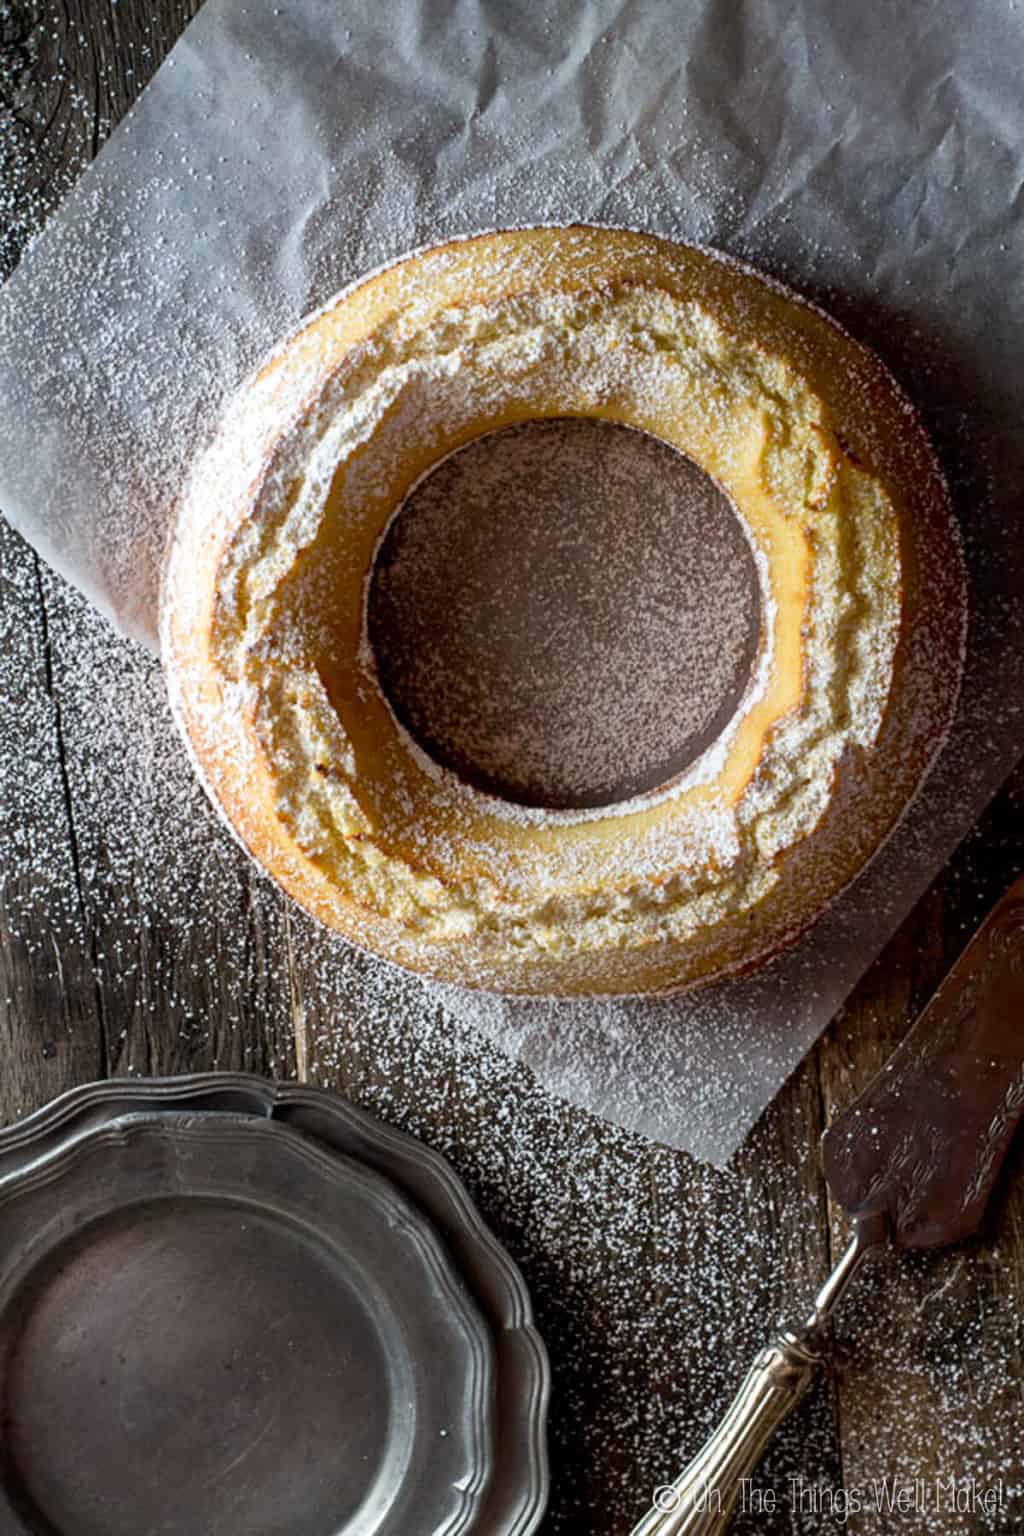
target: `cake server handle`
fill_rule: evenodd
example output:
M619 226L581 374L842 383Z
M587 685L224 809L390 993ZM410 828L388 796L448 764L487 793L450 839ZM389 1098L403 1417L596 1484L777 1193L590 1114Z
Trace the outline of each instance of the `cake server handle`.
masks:
M886 1240L885 1223L872 1222L859 1225L852 1240L816 1298L811 1316L800 1329L781 1329L768 1346L760 1351L720 1424L678 1479L656 1490L653 1506L634 1528L631 1536L719 1536L726 1530L746 1480L750 1478L773 1434L805 1395L826 1355L826 1325L838 1302L869 1252Z

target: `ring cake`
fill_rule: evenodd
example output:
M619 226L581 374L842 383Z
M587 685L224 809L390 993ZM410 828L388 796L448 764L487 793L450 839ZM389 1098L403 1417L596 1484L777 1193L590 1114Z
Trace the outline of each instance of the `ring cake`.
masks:
M966 615L963 561L942 478L919 422L884 366L815 308L733 261L636 232L576 227L504 231L418 252L341 294L276 350L233 402L213 443L196 464L180 508L164 581L163 648L175 712L209 792L249 851L307 910L363 947L436 978L508 992L573 995L670 991L761 962L803 931L860 871L896 825L946 735L959 693ZM581 699L616 691L623 729L602 734L581 718ZM596 639L619 593L645 618ZM519 693L504 695L498 653L507 642L521 660ZM580 654L605 656L605 682L578 680ZM601 522L602 487L617 488L623 516ZM546 518L554 557L534 558L533 531ZM697 590L707 595L715 636L687 607ZM679 498L657 491L678 472ZM636 635L654 637L646 665Z

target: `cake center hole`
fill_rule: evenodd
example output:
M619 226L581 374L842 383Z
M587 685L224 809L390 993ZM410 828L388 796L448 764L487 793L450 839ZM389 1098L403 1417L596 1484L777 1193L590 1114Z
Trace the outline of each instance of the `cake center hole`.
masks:
M761 624L760 586L753 551L730 501L696 464L665 442L631 428L587 417L532 420L482 436L441 461L411 491L382 539L369 588L368 631L380 682L398 719L429 756L478 788L518 804L555 809L599 808L653 790L680 775L717 737L735 712L758 654Z

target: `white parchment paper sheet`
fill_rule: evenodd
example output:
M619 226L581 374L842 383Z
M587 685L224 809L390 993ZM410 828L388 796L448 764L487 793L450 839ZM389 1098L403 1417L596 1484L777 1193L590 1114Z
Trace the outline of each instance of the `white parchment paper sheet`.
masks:
M716 1161L727 1157L1005 776L1024 742L1021 521L1024 313L1019 257L1024 151L1024 12L991 0L966 10L954 0L909 4L752 0L745 4L626 0L532 4L525 0L208 1L156 78L0 294L0 507L50 561L86 591L127 632L155 645L158 566L183 469L228 392L301 315L362 272L418 244L501 224L583 220L633 225L741 254L817 298L884 355L922 409L945 458L968 545L975 609L966 692L955 736L925 794L874 867L804 945L758 976L675 1000L597 1004L523 1003L424 986L424 1007L441 1000L529 1063L548 1086L605 1116Z

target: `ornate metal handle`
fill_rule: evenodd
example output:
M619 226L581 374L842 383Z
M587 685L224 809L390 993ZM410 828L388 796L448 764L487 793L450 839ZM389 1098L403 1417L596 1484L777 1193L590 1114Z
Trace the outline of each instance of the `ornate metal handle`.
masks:
M726 1529L745 1480L752 1473L772 1435L805 1394L823 1357L789 1331L783 1331L758 1355L725 1416L697 1456L675 1482L656 1491L654 1506L635 1528L632 1536L717 1536Z
M654 1505L634 1529L631 1536L720 1536L726 1529L746 1479L751 1475L772 1435L803 1397L823 1360L828 1319L865 1257L884 1242L888 1231L883 1218L858 1223L853 1240L819 1292L806 1325L798 1331L784 1330L758 1355L725 1416L697 1456L675 1482L656 1490Z

